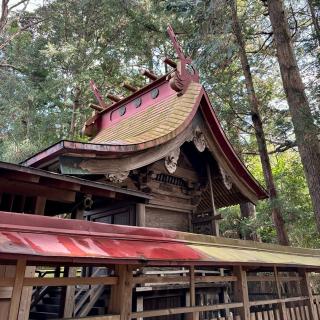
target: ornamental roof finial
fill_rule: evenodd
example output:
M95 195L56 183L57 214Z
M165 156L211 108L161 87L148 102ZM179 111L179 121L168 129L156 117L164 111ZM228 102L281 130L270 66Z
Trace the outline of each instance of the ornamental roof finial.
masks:
M181 94L185 92L190 82L199 82L199 75L197 71L192 64L192 61L190 57L186 57L183 51L181 46L178 41L171 25L169 24L167 28L167 32L169 36L177 54L179 60L177 64L176 69L173 73L169 75L170 83L171 88Z

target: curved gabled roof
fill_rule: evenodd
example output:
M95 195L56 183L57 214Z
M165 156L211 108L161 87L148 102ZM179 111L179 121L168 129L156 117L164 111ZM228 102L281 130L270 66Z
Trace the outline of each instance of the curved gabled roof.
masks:
M166 75L150 83L141 89L109 106L104 102L96 86L91 82L92 89L100 105L96 107L101 110L86 122L84 130L85 134L93 137L89 143L83 143L68 141L63 141L26 160L23 164L34 166L42 165L62 154L88 156L87 162L93 162L96 167L100 158L118 158L119 162L125 158L132 157L132 161L127 162L126 172L148 164L146 159L149 151L171 143L175 138L180 139L181 144L174 147L178 148L184 141L181 137L191 126L197 112L201 114L209 133L207 138L212 147L210 149L213 155L233 179L242 191L253 202L258 199L263 199L267 197L267 193L264 189L254 178L237 155L225 134L211 104L207 94L199 81L199 76L197 72L192 66L191 60L183 55L181 48L177 43L171 28L169 34L175 46L179 59L179 63L169 62L175 68ZM158 160L166 156L163 150L157 154ZM104 168L111 170L110 161L107 168L104 162ZM150 157L151 161L155 161L155 157ZM147 152L141 156L142 151Z

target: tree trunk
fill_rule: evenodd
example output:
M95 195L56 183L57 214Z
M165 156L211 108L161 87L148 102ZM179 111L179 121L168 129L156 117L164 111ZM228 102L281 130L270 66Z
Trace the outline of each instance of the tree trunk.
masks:
M289 245L289 241L285 227L284 221L281 212L279 202L271 168L265 137L259 109L259 102L255 92L252 76L245 48L245 44L243 39L240 25L237 14L236 2L233 0L231 3L232 20L234 33L237 41L239 51L239 55L245 79L246 88L251 110L251 115L258 147L261 162L265 180L269 193L273 220L277 233L278 242L283 245Z
M315 5L313 0L308 0L308 3L311 15L313 26L314 26L315 36L317 40L318 46L320 46L320 26L318 18L316 12Z
M315 214L318 231L320 232L320 144L317 135L318 131L313 118L305 92L305 90L297 64L296 58L293 49L287 20L284 6L282 0L268 0L269 15L271 22L277 54L282 80L290 111L297 143L305 174Z

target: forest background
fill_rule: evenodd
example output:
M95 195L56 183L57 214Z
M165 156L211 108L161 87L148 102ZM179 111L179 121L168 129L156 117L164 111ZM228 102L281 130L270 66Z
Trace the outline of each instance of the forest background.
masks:
M285 224L281 226L287 234L290 244L297 246L320 247L320 240L313 208L292 120L281 78L277 56L275 39L266 1L256 0L158 0L58 0L39 2L2 0L0 26L0 161L18 162L61 139L88 140L81 135L82 126L92 111L87 105L96 102L88 83L92 78L104 94L111 93L119 95L127 94L120 84L126 81L139 87L147 83L139 71L145 67L158 75L165 74L169 69L163 62L164 57L175 58L174 51L166 33L168 22L173 26L185 51L192 59L201 76L201 81L210 97L214 108L232 144L249 169L261 183L270 189L261 159L261 150L257 134L250 89L244 69L243 54L246 56L258 106L267 154L271 165L274 184L277 191L276 197L259 203L249 216L242 214L238 206L222 209L223 220L220 227L224 236L248 238L253 234L265 242L279 242L279 230L275 226L274 211L276 207ZM305 87L313 122L319 138L320 128L320 31L319 26L320 0L285 0L285 5L290 38Z

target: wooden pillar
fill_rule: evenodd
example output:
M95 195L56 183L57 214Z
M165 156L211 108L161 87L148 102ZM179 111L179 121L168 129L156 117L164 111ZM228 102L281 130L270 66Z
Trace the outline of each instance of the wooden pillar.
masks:
M9 313L8 320L17 320L19 312L20 302L22 294L23 288L23 283L25 275L26 267L26 260L24 259L19 259L17 262L16 268L16 272L15 277L11 300Z
M71 318L73 315L74 310L75 306L75 286L67 286L65 290L64 306L63 313L63 317L66 318ZM69 277L75 277L77 272L77 268L75 267L68 267L65 273L66 276Z
M45 208L46 204L46 198L38 196L39 197L36 197L35 205L34 210L34 214L40 215L44 215Z
M306 271L305 269L300 269L299 272L299 274L301 278L301 291L303 296L307 296L309 299L306 301L309 312L310 320L318 320L316 307L313 300L312 290L311 288L309 275Z
M276 286L278 299L282 299L281 288L280 282L279 280L277 268L274 265L274 273ZM280 316L281 320L287 320L287 312L285 302L280 302L278 305Z
M32 292L33 288L31 287L24 287L22 293L23 299L21 300L18 318L18 320L28 320L29 318L30 308L32 297ZM46 199L47 198L38 196L37 198L36 196L33 212L37 215L44 215L46 203ZM36 269L36 267L32 266L28 266L27 268L26 266L26 271L25 276L28 277L34 277Z
M62 300L63 304L63 317L66 318L71 318L73 315L75 307L75 297L76 291L75 286L68 286L64 288L62 292L63 292L64 296ZM71 219L83 220L85 210L83 205L79 205L71 214ZM75 277L77 274L77 267L65 267L64 277Z
M212 215L213 217L217 215L216 209L215 207L215 203L213 191L213 185L210 167L211 166L207 163L206 167L207 171L208 180L210 191L211 202L212 208ZM217 219L213 219L211 220L212 226L212 231L214 236L219 236L219 224Z
M118 277L118 284L112 287L111 292L110 303L108 312L112 314L116 314L120 315L120 320L129 320L131 315L132 307L132 267L128 265L115 265L115 273Z
M136 206L136 225L141 227L145 227L146 225L145 208L145 204L141 203L137 203Z
M247 278L246 272L247 271L243 270L242 266L235 266L233 270L234 275L237 276L237 280L235 283L234 294L235 302L242 302L244 306L240 308L240 314L241 320L250 320L250 308L248 291Z
M143 309L143 296L139 296L137 297L136 306L136 311L139 312L143 311L144 307ZM137 320L143 320L143 318L137 318Z
M190 288L189 299L189 306L193 307L196 306L196 294L195 281L195 277L194 266L190 266L189 271ZM194 312L191 314L187 314L187 319L190 320L190 319L194 320L198 320L199 318L199 312Z

